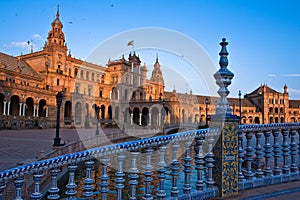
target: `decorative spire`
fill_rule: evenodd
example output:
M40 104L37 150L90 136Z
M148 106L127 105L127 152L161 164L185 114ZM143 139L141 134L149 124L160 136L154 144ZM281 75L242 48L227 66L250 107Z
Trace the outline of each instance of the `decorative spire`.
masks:
M56 17L58 20L60 15L59 12L59 5L57 5L57 10Z
M228 63L228 59L227 57L229 53L227 51L226 47L228 43L225 38L223 38L221 43L220 44L222 47L220 53L219 52L220 58L219 62L220 68L214 75L215 80L216 78L216 84L220 87L218 91L218 93L221 97L220 102L219 100L218 106L216 110L216 114L225 115L231 115L232 113L231 109L228 102L227 97L230 92L227 88L231 83L231 81L234 76L234 75L231 71L227 69Z
M158 60L158 53L156 53L156 63L160 62Z

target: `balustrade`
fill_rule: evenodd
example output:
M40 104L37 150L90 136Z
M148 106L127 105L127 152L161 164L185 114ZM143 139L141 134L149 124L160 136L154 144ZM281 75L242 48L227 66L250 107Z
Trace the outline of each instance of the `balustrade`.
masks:
M138 188L143 188L144 193L142 194L144 199L162 199L187 197L199 194L206 198L214 197L218 194L213 192L216 188L214 169L217 160L213 151L214 137L220 130L216 128L198 130L183 132L171 135L161 136L100 147L27 164L0 172L0 199L4 198L7 183L13 181L15 188L15 199L24 199L23 191L25 186L29 188L23 177L31 174L33 181L30 195L31 199L41 199L45 196L49 199L59 199L64 198L73 199L81 197L92 199L99 195L104 199L109 199L109 195L115 195L115 199L126 199L135 200L139 198ZM300 144L299 137L300 123L292 124L252 125L240 125L238 133L238 164L236 169L240 186L253 181L252 187L240 187L239 190L256 187L255 181L262 180L260 186L269 183L273 184L293 180L299 180L299 175ZM83 162L85 167L85 174L82 181L82 186L75 183L75 175L78 171L77 166L78 162ZM61 170L66 168L69 179L64 189L57 186L58 179L65 170ZM91 177L94 161L97 157L101 163L101 172L99 176ZM49 174L51 181L47 194L41 192L45 189L41 179ZM110 159L116 154L117 166L115 174L111 174ZM165 155L170 149L171 160L167 163ZM144 163L141 177L137 163ZM125 175L125 164L129 161L128 175ZM99 178L99 189L95 190L94 186L97 182ZM125 151L129 152L128 160L125 156ZM128 190L128 195L124 197L124 190ZM145 155L145 161L139 160L144 157L140 154ZM194 154L190 151L193 145ZM184 152L182 156L178 154ZM65 191L63 195L60 191ZM129 188L124 187L128 184Z

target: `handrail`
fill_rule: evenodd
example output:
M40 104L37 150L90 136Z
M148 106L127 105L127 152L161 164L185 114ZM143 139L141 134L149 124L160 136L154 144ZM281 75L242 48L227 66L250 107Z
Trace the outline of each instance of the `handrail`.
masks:
M274 123L272 124L255 124L239 125L239 131L245 132L250 131L265 131L269 130L286 129L292 129L299 128L300 124L300 123Z

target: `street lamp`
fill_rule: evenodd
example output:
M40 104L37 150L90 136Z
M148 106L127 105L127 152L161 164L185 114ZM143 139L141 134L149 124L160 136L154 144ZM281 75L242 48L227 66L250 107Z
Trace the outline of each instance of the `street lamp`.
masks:
M100 106L97 106L96 103L94 107L96 114L97 121L96 124L96 128L95 135L99 135L99 126L98 128L99 118Z
M54 138L54 142L53 146L61 146L65 145L60 143L61 139L59 136L60 122L60 109L62 102L63 98L63 94L60 92L58 92L56 96L57 111L56 128L56 137Z
M239 115L240 119L239 122L241 125L241 117L242 113L241 108L241 92L240 89L238 93L239 99L239 109L240 117Z
M206 126L208 126L208 106L209 102L208 98L205 99L206 111Z

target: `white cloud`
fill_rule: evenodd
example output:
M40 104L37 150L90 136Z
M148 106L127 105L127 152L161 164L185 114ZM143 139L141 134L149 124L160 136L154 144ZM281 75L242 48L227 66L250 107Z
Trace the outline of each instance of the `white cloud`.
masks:
M300 77L300 74L285 74L287 75L283 75L281 76L294 77Z
M272 77L276 77L278 75L270 74L266 76Z
M10 46L11 44L11 46L20 48L25 49L30 49L30 44L29 46L27 41L22 41L20 42L11 42Z
M35 34L31 37L34 39L40 40L43 41L45 40L38 34Z

